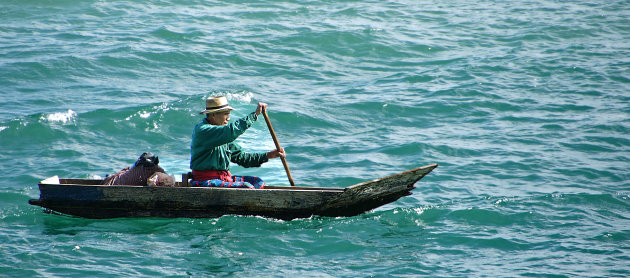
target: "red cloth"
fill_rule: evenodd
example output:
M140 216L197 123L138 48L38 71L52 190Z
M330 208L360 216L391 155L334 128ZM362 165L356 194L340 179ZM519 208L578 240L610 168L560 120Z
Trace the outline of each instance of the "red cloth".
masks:
M217 179L229 182L232 182L232 176L230 172L229 171L211 170L193 170L192 172L194 181L203 181Z

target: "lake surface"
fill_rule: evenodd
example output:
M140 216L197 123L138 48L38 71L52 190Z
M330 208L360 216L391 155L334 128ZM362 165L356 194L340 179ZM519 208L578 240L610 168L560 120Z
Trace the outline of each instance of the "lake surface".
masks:
M630 1L249 1L151 0L137 1L3 0L0 9L0 277L197 277L220 276L249 277L593 277L629 277L630 265ZM227 95L236 119L254 111L257 102L268 102L270 116L298 186L344 187L432 163L441 165L417 184L410 196L356 217L334 218L317 217L287 221L256 217L226 216L215 219L123 219L93 220L44 213L41 208L29 205L27 200L39 197L38 181L54 175L71 178L102 178L132 164L143 151L156 153L164 170L175 176L188 171L192 127L200 120L206 96ZM257 121L237 142L250 151L267 151L275 148L263 120ZM259 168L232 167L232 173L261 176L268 184L289 185L281 163L277 158Z

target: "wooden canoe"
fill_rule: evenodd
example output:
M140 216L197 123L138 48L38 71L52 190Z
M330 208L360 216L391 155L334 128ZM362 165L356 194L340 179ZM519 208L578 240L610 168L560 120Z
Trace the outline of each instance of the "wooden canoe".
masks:
M258 190L235 188L179 187L115 186L99 185L103 180L77 179L59 179L59 183L44 180L39 183L40 198L28 200L30 204L40 206L54 212L88 218L145 217L167 217L212 218L230 214L237 215L255 215L288 220L298 218L310 217L314 215L335 217L342 216L354 216L394 201L406 195L410 195L415 183L434 169L438 164L432 164L386 177L353 185L346 188L334 188L287 186L268 186Z

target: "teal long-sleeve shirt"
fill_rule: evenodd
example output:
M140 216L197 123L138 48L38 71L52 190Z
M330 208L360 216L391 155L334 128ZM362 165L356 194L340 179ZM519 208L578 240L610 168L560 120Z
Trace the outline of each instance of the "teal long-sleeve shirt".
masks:
M230 161L244 167L258 167L269 160L265 153L249 153L244 151L243 148L233 141L246 131L257 119L256 113L252 113L225 126L218 126L209 124L206 118L196 125L192 135L190 168L193 170L220 170L229 171Z

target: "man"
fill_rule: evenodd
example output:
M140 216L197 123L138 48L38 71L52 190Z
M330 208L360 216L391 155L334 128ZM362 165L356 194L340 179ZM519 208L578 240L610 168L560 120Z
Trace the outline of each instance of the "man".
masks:
M267 106L267 104L259 102L256 111L230 124L230 112L235 109L230 106L224 96L208 97L206 101L206 109L199 113L207 116L195 126L192 134L190 167L193 174L192 186L217 187L228 187L263 188L265 184L260 178L247 176L232 176L229 170L230 161L244 167L259 167L270 159L281 157L285 157L284 149L258 153L248 153L234 141L249 128Z

